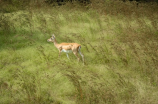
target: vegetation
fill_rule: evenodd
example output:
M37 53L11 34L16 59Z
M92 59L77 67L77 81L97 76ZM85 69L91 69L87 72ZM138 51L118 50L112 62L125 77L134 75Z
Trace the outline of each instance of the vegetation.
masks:
M40 6L28 4L25 8L21 9L17 6L2 6L0 16L0 102L3 104L141 104L158 104L158 44L158 5L153 3L142 3L138 6L136 2L109 1L111 0L97 2L97 0L92 0L90 4L85 6L74 3L67 3L62 6L44 5ZM52 43L48 43L47 40L54 33L59 43L64 42L76 42L81 44L82 46L81 50L85 57L85 65L81 62L77 62L76 58L73 54L69 54L70 58L69 61L64 53L62 53L60 58L58 58L58 51Z

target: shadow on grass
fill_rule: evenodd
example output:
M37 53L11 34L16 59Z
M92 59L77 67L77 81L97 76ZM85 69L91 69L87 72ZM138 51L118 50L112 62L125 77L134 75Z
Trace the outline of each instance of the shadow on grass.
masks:
M28 33L30 32L26 33L22 34L24 33L17 33L5 32L7 33L3 32L5 33L1 33L0 38L0 48L1 50L10 48L14 50L22 49L23 48L30 47L38 45L47 44L47 39L46 35L48 34L36 33Z

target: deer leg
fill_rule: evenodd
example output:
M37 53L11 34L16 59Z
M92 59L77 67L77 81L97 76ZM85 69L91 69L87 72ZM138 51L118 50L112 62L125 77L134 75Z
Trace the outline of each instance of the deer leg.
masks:
M68 53L66 53L68 59L70 59Z
M79 51L80 56L81 55L83 63L84 63L84 55Z
M73 52L76 57L77 57L79 63L80 58L79 58L77 53L75 52Z
M58 57L60 57L61 51L60 49L59 51L59 53Z

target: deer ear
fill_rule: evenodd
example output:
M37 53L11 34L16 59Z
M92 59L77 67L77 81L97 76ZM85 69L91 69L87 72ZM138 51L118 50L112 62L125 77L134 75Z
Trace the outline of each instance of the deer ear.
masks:
M52 37L55 38L55 36L56 35L52 34Z

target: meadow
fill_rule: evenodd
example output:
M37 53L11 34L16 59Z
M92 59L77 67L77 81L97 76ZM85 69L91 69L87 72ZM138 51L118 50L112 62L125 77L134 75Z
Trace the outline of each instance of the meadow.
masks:
M7 12L1 12L0 15L0 103L3 104L158 104L158 25L158 5L155 3L140 3L139 6L134 2L110 1L111 0L97 2L97 0L92 0L91 4L85 6L74 3L75 4L68 3L62 6L56 6L44 5L40 6L32 5L24 9L18 10L17 7L2 7ZM82 45L81 51L84 55L85 59L85 64L84 66L81 60L78 64L76 57L72 53L68 54L71 60L67 59L65 52L61 54L60 59L58 56L59 53L53 43L48 43L47 40L53 34L55 34L58 43L67 42L75 42Z

